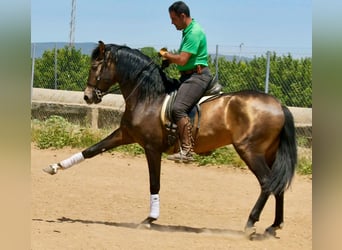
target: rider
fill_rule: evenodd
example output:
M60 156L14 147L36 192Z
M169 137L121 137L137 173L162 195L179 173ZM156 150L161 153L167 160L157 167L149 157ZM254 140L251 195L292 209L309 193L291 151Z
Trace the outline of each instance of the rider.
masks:
M175 54L169 52L165 49L161 49L159 53L163 58L171 63L175 63L181 75L180 80L181 84L178 90L172 111L172 116L177 125L181 144L181 149L178 153L168 156L169 160L188 162L193 160L193 152L194 140L192 136L192 126L188 114L203 95L207 88L212 78L208 66L208 57L206 35L201 27L190 15L189 7L183 1L178 1L169 6L169 13L172 23L178 30L182 30L182 40L180 46L179 52Z

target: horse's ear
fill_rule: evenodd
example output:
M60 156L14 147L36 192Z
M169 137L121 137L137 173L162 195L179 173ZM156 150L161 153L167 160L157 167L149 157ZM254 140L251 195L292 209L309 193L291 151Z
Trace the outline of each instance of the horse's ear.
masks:
M103 57L104 56L105 48L105 44L101 41L99 41L99 48L100 56Z

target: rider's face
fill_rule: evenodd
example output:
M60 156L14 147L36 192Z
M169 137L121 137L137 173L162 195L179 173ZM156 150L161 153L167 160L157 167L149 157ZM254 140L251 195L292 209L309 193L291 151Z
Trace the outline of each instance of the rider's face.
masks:
M173 26L174 24L177 30L182 30L186 28L186 24L185 19L186 18L185 14L181 13L183 14L177 15L174 11L170 11L172 12L169 12L170 18L172 22Z

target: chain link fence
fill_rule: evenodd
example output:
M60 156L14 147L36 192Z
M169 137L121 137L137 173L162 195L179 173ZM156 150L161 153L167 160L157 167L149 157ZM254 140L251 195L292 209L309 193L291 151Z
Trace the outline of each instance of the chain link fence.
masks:
M284 104L291 107L308 108L312 108L312 59L310 53L285 53L278 55L270 50L256 56L249 50L243 51L241 45L236 52L236 47L227 50L235 53L232 55L222 55L220 52L220 46L216 46L216 50L210 54L209 66L212 73L217 76L219 81L223 86L223 91L228 93L245 89L250 89L268 93L276 97ZM93 43L75 44L75 47L68 48L66 44L56 43L44 44L32 44L32 70L31 87L75 91L83 91L87 80L91 52L97 44ZM299 134L311 139L312 137L312 124L297 128ZM154 48L142 46L141 50L146 54L159 63L160 58L157 57L157 52ZM222 46L226 52L228 46ZM175 72L171 72L171 76L176 76Z

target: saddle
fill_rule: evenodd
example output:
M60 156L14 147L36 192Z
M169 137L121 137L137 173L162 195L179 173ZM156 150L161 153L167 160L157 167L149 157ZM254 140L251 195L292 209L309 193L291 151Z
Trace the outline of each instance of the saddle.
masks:
M177 94L177 90L175 90L166 95L163 103L161 111L161 121L162 123L170 133L168 136L168 143L170 146L174 144L177 138L177 126L172 117L172 108ZM200 104L210 99L214 99L220 96L222 88L222 85L218 81L217 77L215 75L210 82L203 96L199 101L188 114L192 125L194 125L194 119L197 113L198 115L198 121L200 121L200 116L201 112L200 108ZM200 126L200 122L197 123L197 130Z

